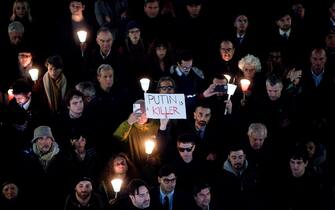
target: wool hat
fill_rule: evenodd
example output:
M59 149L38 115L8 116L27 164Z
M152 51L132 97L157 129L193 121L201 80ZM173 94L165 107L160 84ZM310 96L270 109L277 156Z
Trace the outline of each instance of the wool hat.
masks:
M15 21L11 22L8 26L8 30L9 34L11 32L17 32L24 33L24 27L22 23L18 21Z
M51 130L51 128L47 126L40 126L36 128L35 128L34 132L34 136L31 142L34 143L38 138L46 136L51 138L54 142L55 140L53 136Z
M139 23L136 21L132 21L128 22L128 23L126 27L126 30L129 31L131 29L136 28L141 29Z

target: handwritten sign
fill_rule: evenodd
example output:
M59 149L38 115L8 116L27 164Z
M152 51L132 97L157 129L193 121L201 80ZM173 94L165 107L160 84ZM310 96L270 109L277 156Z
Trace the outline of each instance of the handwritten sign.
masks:
M148 118L157 119L186 119L185 97L184 94L161 94L145 93L144 96L145 97L145 101L146 113Z

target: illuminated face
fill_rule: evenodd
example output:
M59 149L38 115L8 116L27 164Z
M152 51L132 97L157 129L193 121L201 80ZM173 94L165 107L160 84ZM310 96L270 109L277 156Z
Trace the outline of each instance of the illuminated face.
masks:
M273 101L278 100L281 96L281 94L283 86L281 83L277 83L273 86L272 86L268 83L266 83L266 88L268 96L272 102Z
M14 94L15 99L18 105L19 104L21 106L22 106L28 102L31 96L31 92L27 94L19 93L21 94Z
M195 147L196 146L192 143L183 143L179 142L181 143L177 143L177 147L179 154L183 160L184 162L189 163L193 160L193 154Z
M90 181L80 181L76 186L75 188L76 194L78 197L84 200L88 198L92 192L93 189L92 184Z
M150 18L154 18L158 16L159 12L159 1L154 1L156 2L149 2L144 5L144 11L146 15Z
M48 63L47 66L49 76L54 80L57 80L61 74L62 70L61 68L56 68L52 65Z
M38 138L36 141L37 149L43 154L48 153L50 150L52 146L53 142L52 138L47 136L45 136Z
M194 196L195 201L197 205L198 206L202 209L208 209L211 199L211 195L210 190L209 188L205 188L203 189L198 193L196 194L198 195Z
M292 22L291 17L291 16L287 14L288 15L283 16L283 17L276 21L276 23L279 28L284 31L288 31L291 27Z
M104 70L100 72L100 75L98 75L97 79L99 83L101 88L104 90L108 90L113 86L114 80L113 70Z
M113 162L113 168L115 173L118 174L125 174L127 172L128 168L128 166L125 158L121 157L116 157Z
M295 177L300 177L304 175L305 171L306 168L308 163L304 163L302 159L293 159L291 158L289 163L292 175Z
M228 41L223 41L220 45L220 50L221 58L225 61L230 61L233 57L235 50L233 47L233 46L232 42Z
M239 32L243 33L247 30L248 24L248 20L247 16L243 15L239 15L235 20L234 25L238 31Z
M211 112L210 108L201 107L197 107L195 112L194 113L195 125L197 128L201 128L205 127L208 123L211 117Z
M72 15L82 15L85 8L85 5L82 4L82 2L76 1L72 1L69 6L70 11Z
M183 59L179 65L181 71L186 75L188 75L191 69L193 64L193 60L185 61Z
M175 89L172 82L168 80L164 81L162 81L159 86L159 93L162 94L171 94L175 93Z
M97 43L100 47L101 52L106 55L111 49L112 48L113 40L113 36L111 32L107 31L103 31L98 34L96 39Z
M70 105L68 106L70 113L72 113L76 115L81 115L84 109L84 103L82 97L77 96L73 96L73 97L70 101Z
M238 172L241 170L245 162L246 158L244 153L243 150L239 150L237 151L231 151L229 155L228 154L228 159L230 162L234 170Z
M134 206L140 209L144 209L149 207L150 205L150 195L148 190L145 186L141 186L138 188L138 192L133 195L129 195L130 198Z
M18 193L18 189L17 185L16 185L13 183L9 183L7 184L2 188L2 192L4 197L9 200L15 199L17 197Z
M19 63L21 66L25 68L26 67L30 64L32 63L32 54L29 52L21 52L23 53L19 53L18 57Z
M158 177L158 181L160 185L160 189L166 194L167 194L171 192L175 189L176 183L176 177L174 173L172 173L167 176Z

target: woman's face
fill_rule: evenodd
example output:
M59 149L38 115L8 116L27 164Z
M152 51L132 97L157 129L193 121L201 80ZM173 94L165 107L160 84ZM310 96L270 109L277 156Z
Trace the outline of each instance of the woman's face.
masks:
M15 7L15 12L16 16L20 17L18 18L24 18L22 17L26 16L27 12L27 9L23 2L18 2Z
M162 59L166 56L167 50L164 46L158 46L160 47L156 47L156 54L159 59Z
M123 174L127 172L128 168L128 166L125 158L121 157L117 157L113 162L113 163L114 172L117 174Z

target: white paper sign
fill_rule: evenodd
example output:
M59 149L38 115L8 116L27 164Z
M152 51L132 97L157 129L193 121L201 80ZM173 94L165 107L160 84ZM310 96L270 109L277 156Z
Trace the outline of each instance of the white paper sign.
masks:
M144 95L145 101L146 113L148 118L155 119L186 119L185 97L184 94L161 94L145 93Z

